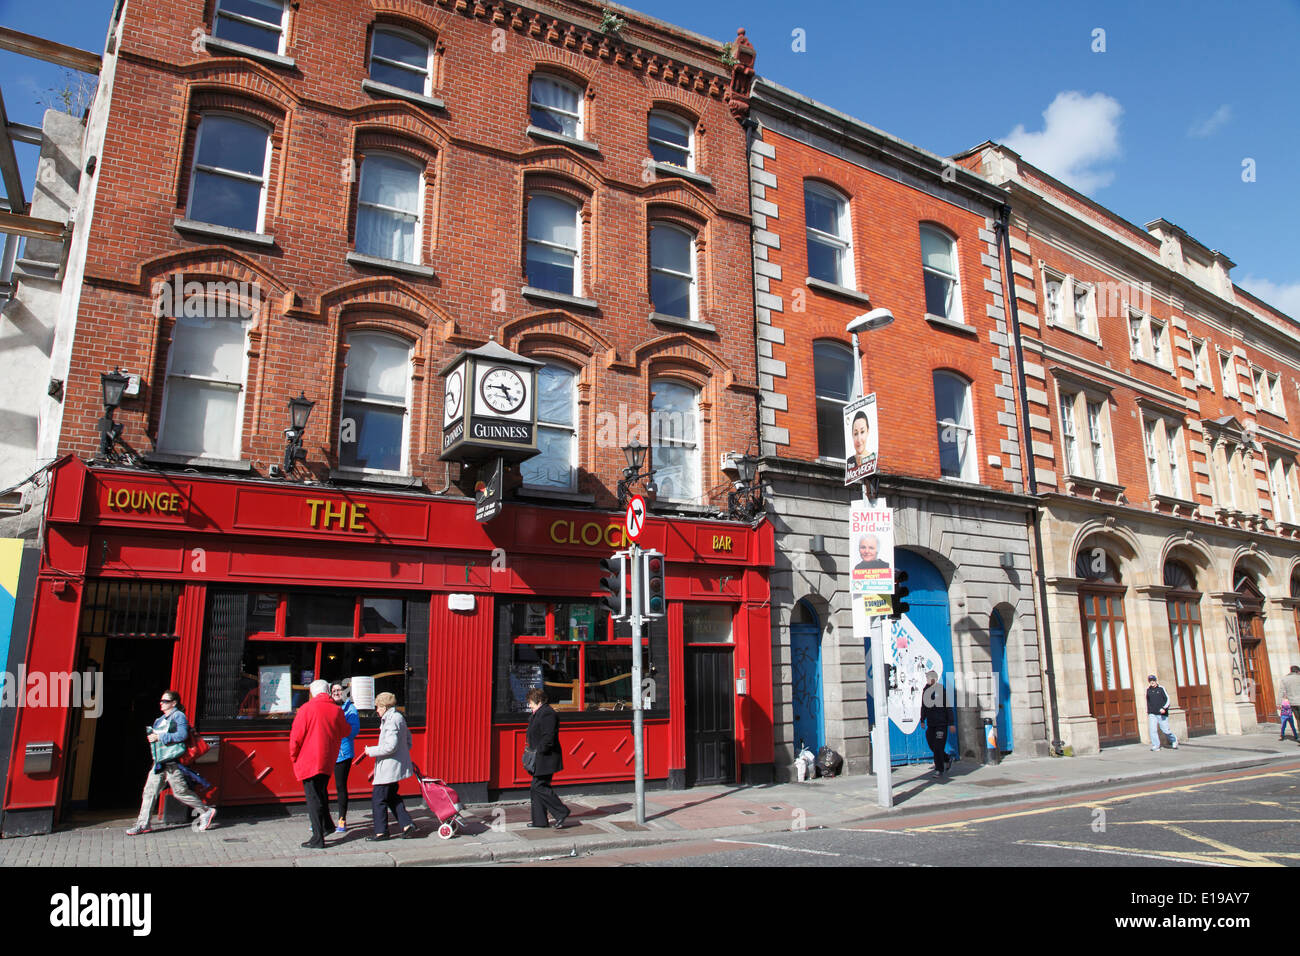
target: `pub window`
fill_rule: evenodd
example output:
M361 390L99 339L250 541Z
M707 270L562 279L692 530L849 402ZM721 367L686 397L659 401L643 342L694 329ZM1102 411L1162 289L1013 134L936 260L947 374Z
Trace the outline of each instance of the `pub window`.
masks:
M593 601L580 599L562 600L502 602L497 609L497 671L495 709L502 716L527 715L526 696L530 689L543 689L555 711L596 713L632 711L632 639L628 624L611 625L609 614ZM662 621L654 621L642 639L642 673L658 682L655 695L655 709L666 706L666 631Z
M423 675L428 629L427 604L392 595L270 591L266 592L214 592L210 595L208 624L205 636L199 714L203 721L288 721L308 698L309 685L314 679L351 683L363 678L377 692L394 692L410 723L423 723L425 689ZM365 709L362 716L371 717L374 711Z
M686 604L683 608L683 639L686 644L730 644L734 642L733 629L733 607L726 604Z

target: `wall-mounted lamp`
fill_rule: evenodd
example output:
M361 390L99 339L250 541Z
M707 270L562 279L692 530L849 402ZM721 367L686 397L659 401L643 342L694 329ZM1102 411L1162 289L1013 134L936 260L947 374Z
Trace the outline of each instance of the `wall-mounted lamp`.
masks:
M289 400L288 405L291 415L291 427L285 430L286 442L283 463L284 474L287 476L293 469L297 461L305 461L306 453L302 446L302 437L315 402L305 398L305 392L300 392L300 396Z
M112 372L101 372L102 401L105 409L104 415L97 423L97 429L101 435L100 458L116 461L120 457L115 450L116 446L121 443L122 424L114 421L114 413L121 401L123 393L130 379L116 367Z
M1007 571L1014 569L1014 555L1010 552L1002 552L1000 558L1000 566Z
M809 542L809 551L815 554L821 554L825 553L825 536L820 534L811 536Z
M619 509L624 509L632 496L632 487L635 483L645 480L643 488L646 497L652 505L657 496L658 488L653 479L653 471L641 471L648 449L635 439L622 449L627 463L617 487Z
M732 520L751 521L762 509L761 485L756 480L758 459L746 455L733 459L736 465L737 477L728 496L728 515Z

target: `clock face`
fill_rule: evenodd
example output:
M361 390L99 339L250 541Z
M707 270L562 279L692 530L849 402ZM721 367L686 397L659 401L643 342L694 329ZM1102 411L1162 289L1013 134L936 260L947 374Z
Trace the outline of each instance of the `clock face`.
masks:
M444 403L444 415L445 421L450 422L459 416L463 407L464 389L463 369L458 368L445 380Z
M510 414L515 412L523 405L528 393L524 381L516 371L505 367L495 367L485 372L480 381L480 394L488 406L495 411L502 414Z

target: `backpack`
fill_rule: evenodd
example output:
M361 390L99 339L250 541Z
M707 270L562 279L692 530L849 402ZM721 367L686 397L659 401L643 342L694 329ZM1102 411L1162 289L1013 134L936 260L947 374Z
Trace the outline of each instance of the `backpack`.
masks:
M823 746L818 752L816 759L816 765L823 776L830 777L838 776L843 769L843 758L836 752L828 746Z

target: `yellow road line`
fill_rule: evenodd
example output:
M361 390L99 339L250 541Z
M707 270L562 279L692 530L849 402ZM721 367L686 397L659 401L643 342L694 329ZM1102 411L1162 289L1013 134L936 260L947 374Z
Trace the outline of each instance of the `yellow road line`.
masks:
M1192 841L1204 844L1251 865L1266 867L1282 866L1282 864L1272 861L1262 854L1237 848L1205 836L1199 835L1178 826L1167 824L1162 828Z
M1017 841L1019 845L1078 850L1086 852L1105 853L1134 857L1162 860L1175 860L1206 865L1224 867L1232 867L1238 864L1225 860L1217 854L1202 854L1155 850L1141 851L1112 846L1064 841L1047 842Z

